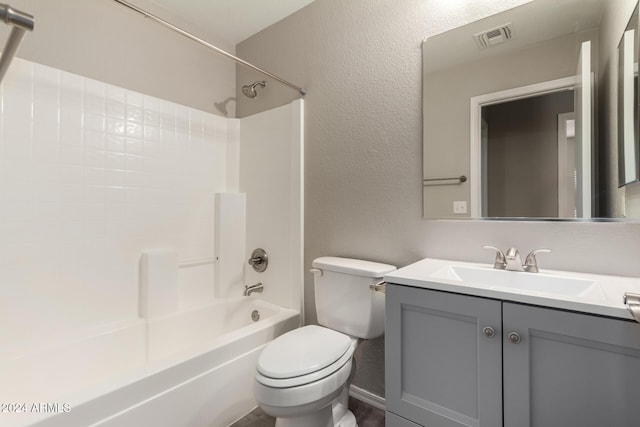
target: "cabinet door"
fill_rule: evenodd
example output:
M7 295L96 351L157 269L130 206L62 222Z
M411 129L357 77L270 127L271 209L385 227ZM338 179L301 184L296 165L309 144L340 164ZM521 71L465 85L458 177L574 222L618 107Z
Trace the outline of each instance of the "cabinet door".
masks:
M501 301L395 285L388 285L386 300L386 335L385 339L386 375L386 406L388 410L427 427L456 427L460 426L491 427L502 426ZM482 332L485 327L492 327L496 335L490 338Z
M640 325L634 322L529 306L505 303L503 308L504 418L504 427L590 427L636 427L640 425L640 413L637 408L640 403ZM521 342L514 344L508 339L511 332L519 334Z

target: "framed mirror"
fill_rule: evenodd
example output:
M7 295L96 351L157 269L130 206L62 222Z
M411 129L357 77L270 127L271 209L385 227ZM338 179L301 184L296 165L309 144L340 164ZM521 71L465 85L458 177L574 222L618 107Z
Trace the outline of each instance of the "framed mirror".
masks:
M597 67L597 45L604 0L535 0L512 9L426 39L423 48L423 218L485 218L560 219L591 218L599 214L594 198L598 184L594 149L595 71Z
M639 28L638 13L637 5L629 21L618 46L618 167L619 187L638 181L640 177L639 131L638 122L639 109L638 92L638 71L639 41L638 32Z

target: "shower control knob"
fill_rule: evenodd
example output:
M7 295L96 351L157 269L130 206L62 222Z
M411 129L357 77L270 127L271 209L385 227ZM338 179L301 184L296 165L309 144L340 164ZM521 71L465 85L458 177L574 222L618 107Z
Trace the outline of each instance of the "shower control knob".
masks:
M516 332L510 332L507 337L510 342L514 344L519 344L521 341L521 336Z
M489 338L493 338L495 336L495 332L494 328L490 327L484 327L482 331L483 331L483 334Z
M252 251L251 257L248 261L248 264L250 264L256 272L264 272L268 265L268 257L266 252L263 249L259 248Z

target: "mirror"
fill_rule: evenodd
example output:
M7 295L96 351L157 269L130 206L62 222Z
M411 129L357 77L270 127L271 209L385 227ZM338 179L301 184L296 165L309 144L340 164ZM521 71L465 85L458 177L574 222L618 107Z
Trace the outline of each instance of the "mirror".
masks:
M623 186L639 180L639 148L638 143L639 139L638 116L638 55L639 51L638 42L638 7L637 5L618 46L618 159L619 186Z
M599 32L604 0L535 0L526 4L426 39L423 48L423 218L489 218L554 219L589 218L599 215L594 189L598 188L597 159L593 158L594 132L594 94Z

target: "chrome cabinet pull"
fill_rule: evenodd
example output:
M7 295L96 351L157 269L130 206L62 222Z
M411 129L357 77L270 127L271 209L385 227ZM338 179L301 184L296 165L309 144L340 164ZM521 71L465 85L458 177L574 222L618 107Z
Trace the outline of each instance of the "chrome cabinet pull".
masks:
M489 338L493 338L495 336L495 332L494 328L490 327L484 327L482 331L483 331L483 334Z
M521 341L521 336L516 332L510 332L507 337L510 342L514 344L519 344Z

